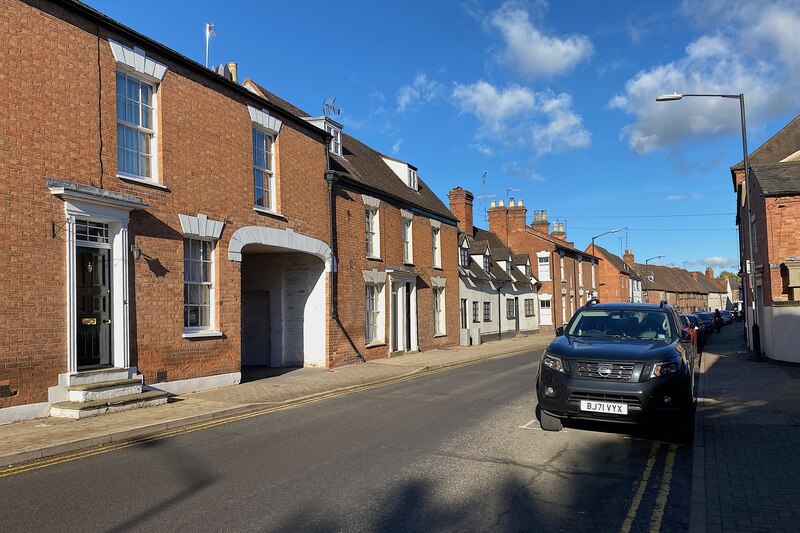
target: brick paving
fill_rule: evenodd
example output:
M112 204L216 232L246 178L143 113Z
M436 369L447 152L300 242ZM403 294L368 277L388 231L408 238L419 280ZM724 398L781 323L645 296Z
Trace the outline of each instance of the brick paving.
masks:
M800 530L800 405L800 374L797 367L762 361L755 361L745 346L741 322L725 326L720 335L711 336L704 352L699 396L697 432L694 445L693 506L690 522L692 531L749 533L759 531L772 532Z

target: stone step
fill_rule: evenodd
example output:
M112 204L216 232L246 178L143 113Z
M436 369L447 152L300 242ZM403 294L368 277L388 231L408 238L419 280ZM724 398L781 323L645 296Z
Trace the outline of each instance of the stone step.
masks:
M142 393L142 379L121 379L123 380L106 381L68 386L68 401L79 402L88 402Z
M99 400L83 402L68 401L51 404L49 416L78 419L137 408L164 404L168 401L169 393L162 391L155 390L140 393Z
M68 381L65 385L72 387L102 382L130 379L129 368L107 368L95 370L79 372L68 376Z

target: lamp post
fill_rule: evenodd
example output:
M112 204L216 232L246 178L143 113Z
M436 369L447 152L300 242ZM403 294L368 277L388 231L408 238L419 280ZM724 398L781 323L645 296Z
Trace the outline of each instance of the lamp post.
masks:
M649 261L654 259L663 258L667 256L665 255L659 255L646 259L646 263L645 261L646 266L648 265Z
M595 245L594 243L595 239L605 235L620 232L620 229L616 228L618 229L613 229L592 237L591 241L592 243L592 254L596 253L595 252Z
M676 93L661 95L656 98L656 102L666 102L679 100L685 97L708 97L734 99L739 100L740 109L744 170L743 184L745 199L745 207L747 218L745 222L748 226L747 239L747 244L744 248L747 255L746 261L740 256L740 268L743 273L743 280L746 279L745 295L749 293L752 304L747 306L751 314L747 323L752 323L752 329L749 336L750 346L754 353L756 358L760 360L761 352L757 308L756 292L753 283L754 274L753 270L755 266L754 259L752 228L749 217L751 212L750 207L750 196L748 186L750 164L747 146L745 103L744 93L736 94L682 94ZM740 245L743 238L743 233L740 225ZM739 208L737 201L737 213Z
M649 261L654 259L663 258L667 256L665 255L658 255L649 258L645 260L645 265L648 266ZM649 290L645 290L645 302L649 302ZM653 282L653 280L649 278L653 275L650 273L646 276L651 283Z

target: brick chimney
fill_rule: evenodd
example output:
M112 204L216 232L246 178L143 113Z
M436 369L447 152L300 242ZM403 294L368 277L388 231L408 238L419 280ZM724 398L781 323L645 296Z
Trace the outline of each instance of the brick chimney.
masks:
M549 234L549 221L547 221L546 214L547 214L546 210L541 210L541 218L538 210L534 212L534 219L531 224L531 228L538 233Z
M499 204L492 200L488 211L489 223L489 231L496 234L504 243L507 247L508 227L508 211L504 204L503 200L499 200Z
M697 281L699 280L700 273L695 271L691 272L691 275L694 280Z
M624 263L628 264L631 268L635 268L634 254L633 254L632 250L626 249L624 252L623 259Z
M455 187L447 194L450 202L450 210L457 219L460 227L468 236L473 237L473 194L469 191L465 190L460 187Z
M566 241L566 233L564 230L564 223L554 223L553 227L553 231L550 235L563 241Z
M509 200L509 205L507 211L508 223L508 231L511 233L524 231L526 226L526 217L527 209L523 204L522 200L518 200L516 204L513 198Z
M709 267L706 268L705 275L706 278L711 280L715 279L714 276L713 268L709 266Z

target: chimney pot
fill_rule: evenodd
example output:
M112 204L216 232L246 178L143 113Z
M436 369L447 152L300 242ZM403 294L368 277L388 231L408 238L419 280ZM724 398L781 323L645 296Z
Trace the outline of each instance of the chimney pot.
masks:
M541 213L541 219L542 221L546 221L547 219L547 212L546 210L542 210Z
M517 205L520 207L523 206L523 203L521 199L517 201Z
M504 207L505 205L505 201L501 199L500 201L499 199L499 204L498 204L500 207Z
M490 202L490 207L492 208L496 207L496 201L492 200Z
M227 64L227 68L230 74L230 78L234 83L238 83L238 66L236 62L230 62Z
M514 198L510 198L509 201L509 207L513 207L515 206L515 202Z
M538 222L540 218L539 210L535 210L534 213L534 222Z

